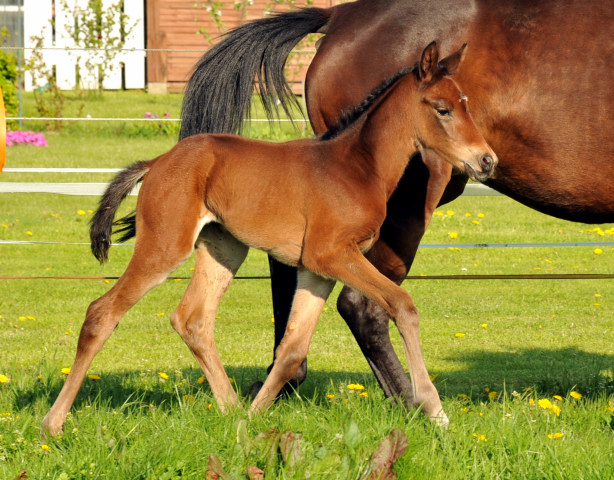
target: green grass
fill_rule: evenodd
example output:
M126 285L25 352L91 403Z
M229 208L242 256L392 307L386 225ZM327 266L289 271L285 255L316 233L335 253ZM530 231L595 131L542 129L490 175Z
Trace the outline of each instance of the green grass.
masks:
M224 416L218 410L207 385L197 382L202 372L168 321L187 285L187 280L170 280L148 294L125 317L89 370L102 379L85 381L61 438L40 441L38 425L60 390L64 376L60 369L71 366L81 323L88 304L106 291L123 271L132 251L130 246L112 247L110 263L100 267L89 251L87 225L97 198L38 194L4 194L0 196L0 239L84 244L0 244L0 276L107 277L111 280L0 279L0 373L8 380L0 385L0 478L83 478L142 479L205 478L210 455L216 455L231 478L246 478L246 467L257 464L269 478L359 478L369 468L371 455L384 437L399 427L408 436L408 447L394 468L400 478L491 479L497 478L562 479L614 479L614 287L612 280L411 280L404 283L420 309L423 353L452 424L443 432L414 411L408 412L384 398L356 344L335 308L338 286L327 303L310 350L308 379L297 392L254 419L247 418L247 404ZM454 248L461 243L577 242L612 241L611 225L596 226L571 223L544 216L504 197L461 197L435 215L423 244L449 243L452 248L419 249L412 275L574 273L614 273L614 248L598 247ZM273 328L268 280L236 280L222 302L216 327L216 341L224 363L239 392L245 394L254 380L264 378L272 356ZM7 167L31 166L117 167L159 154L175 143L173 135L110 133L108 126L87 124L49 135L49 148L9 147ZM91 116L140 116L145 112L178 114L179 97L113 93L92 101ZM107 181L109 175L43 175L3 173L0 181ZM268 275L266 256L253 250L238 275ZM282 455L275 432L292 432L297 438L294 457ZM281 140L288 134L262 128L256 135ZM560 415L537 405L545 397L561 409ZM390 336L405 365L400 338L393 328ZM346 388L351 382L365 385L366 397ZM173 275L188 277L191 259ZM120 213L128 212L136 199L129 198ZM584 394L580 400L570 397L572 390Z

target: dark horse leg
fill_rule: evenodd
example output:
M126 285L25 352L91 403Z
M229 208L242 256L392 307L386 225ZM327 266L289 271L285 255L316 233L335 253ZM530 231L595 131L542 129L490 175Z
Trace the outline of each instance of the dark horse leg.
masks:
M426 166L418 154L411 161L395 192L388 203L388 216L381 230L380 238L366 256L374 266L389 278L399 284L404 280L412 264L420 242L434 210L439 204L449 202L461 194L468 179L464 176L453 176L449 182L451 170L448 164L438 159L431 159ZM388 314L374 303L350 288L344 287L339 296L337 304L339 312L349 326L386 396L399 398L408 403L412 391L410 381L390 342ZM296 269L270 259L275 323L275 350L284 334L296 285ZM306 360L285 390L297 387L307 376ZM262 383L258 382L252 386L252 395L256 394Z

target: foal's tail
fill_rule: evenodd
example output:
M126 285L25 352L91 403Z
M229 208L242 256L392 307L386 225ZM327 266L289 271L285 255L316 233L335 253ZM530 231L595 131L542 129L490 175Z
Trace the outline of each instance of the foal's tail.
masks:
M111 245L111 237L115 214L122 201L143 178L149 169L150 161L140 161L120 171L108 186L90 223L91 251L102 264L108 259L108 251ZM133 237L135 233L135 214L133 213L123 219L114 223L127 225L119 231L124 233L120 241Z
M280 14L247 23L228 32L223 40L206 53L199 61L186 88L182 110L182 121L180 139L199 133L240 133L242 120L250 113L250 102L254 87L254 79L257 78L263 104L268 118L272 118L278 111L278 100L286 113L289 113L289 103L298 104L284 76L284 65L287 57L298 41L308 34L318 32L328 23L334 7L328 9L307 8Z

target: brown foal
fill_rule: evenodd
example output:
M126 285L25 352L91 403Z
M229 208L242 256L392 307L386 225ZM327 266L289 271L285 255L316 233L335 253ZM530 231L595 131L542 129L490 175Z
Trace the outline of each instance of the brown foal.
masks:
M363 255L376 240L386 213L386 205L413 153L438 156L478 180L486 180L494 170L497 158L475 126L467 108L467 100L451 77L462 63L465 47L441 61L434 42L425 49L418 64L386 80L335 128L316 139L303 139L280 144L252 140L230 135L201 134L184 139L168 152L148 162L138 162L119 173L108 188L91 223L92 251L101 262L107 258L114 215L120 203L138 182L142 181L136 208L136 238L133 256L126 270L110 291L90 304L80 333L75 362L57 399L42 423L41 430L59 434L90 364L125 313L152 288L162 282L195 251L195 274L170 321L199 362L221 409L238 402L219 357L214 340L215 314L220 301L251 246L263 250L284 263L298 267L298 286L285 335L277 350L275 364L250 409L256 412L268 407L304 360L322 307L337 280L364 294L386 310L399 328L407 357L413 389L410 402L440 424L448 424L437 391L430 380L421 353L418 331L419 317L409 293L380 273Z

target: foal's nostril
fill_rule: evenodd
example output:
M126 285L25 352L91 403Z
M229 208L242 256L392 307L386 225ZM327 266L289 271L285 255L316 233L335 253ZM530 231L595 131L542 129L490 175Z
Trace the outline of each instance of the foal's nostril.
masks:
M480 167L481 167L483 171L488 172L494 167L494 159L489 155L484 155L480 160Z

